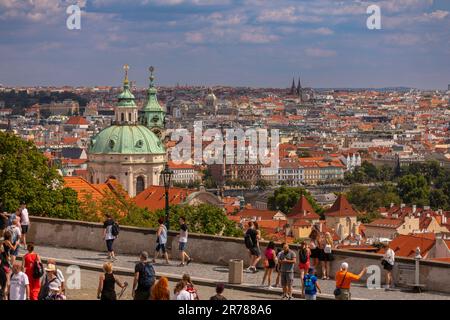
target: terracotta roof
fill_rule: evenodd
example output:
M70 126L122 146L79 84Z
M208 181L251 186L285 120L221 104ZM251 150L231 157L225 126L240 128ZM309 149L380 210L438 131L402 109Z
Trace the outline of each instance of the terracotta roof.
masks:
M346 198L346 197L341 194L338 197L334 203L330 208L325 211L325 216L336 217L334 216L344 217L357 216L356 212Z
M262 221L263 220L273 220L273 217L279 212L277 211L267 210L263 210L251 208L244 208L244 209L237 213L236 215L241 217L243 218L247 218L260 217Z
M304 195L302 195L299 200L294 207L293 207L288 215L289 218L295 219L299 219L316 220L320 219L320 216L316 213L307 199Z
M397 256L408 257L414 257L416 248L420 246L422 258L426 255L435 244L435 239L434 235L426 234L415 234L413 235L400 235L395 238L390 242L389 247L392 248Z
M311 224L308 220L302 219L297 219L293 222L292 226L301 227L307 227L311 226Z
M66 124L73 125L86 125L90 124L88 122L84 117L80 116L72 116L67 120Z
M136 205L142 208L146 208L150 211L152 211L165 208L165 190L164 186L150 186L143 191L134 198ZM182 202L192 193L196 192L196 190L184 188L171 187L169 193L169 205L176 205Z
M370 227L387 228L397 229L399 227L403 224L403 220L401 219L395 219L385 218L387 219L380 218L382 219L377 219L368 224L366 224L366 228L368 226Z
M169 168L173 170L182 169L194 169L194 166L191 164L184 163L180 163L178 164L172 161L169 161Z
M78 195L78 200L83 202L89 194L92 195L92 200L99 201L104 198L104 194L98 188L81 177L64 177L64 185L76 191Z

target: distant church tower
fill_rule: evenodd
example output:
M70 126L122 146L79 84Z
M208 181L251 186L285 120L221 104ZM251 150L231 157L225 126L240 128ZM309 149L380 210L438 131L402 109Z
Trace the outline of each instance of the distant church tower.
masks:
M217 98L213 92L212 88L209 88L208 90L208 94L205 99L206 108L208 112L212 114L217 115L218 109L218 105Z
M290 95L295 95L296 92L295 79L294 77L292 80L291 90L290 91Z
M155 78L153 74L154 70L153 66L149 67L150 75L150 82L148 90L148 99L147 103L143 109L143 115L140 120L141 124L146 126L161 139L165 138L164 137L165 115L165 112L160 105L157 99L157 90L153 83Z

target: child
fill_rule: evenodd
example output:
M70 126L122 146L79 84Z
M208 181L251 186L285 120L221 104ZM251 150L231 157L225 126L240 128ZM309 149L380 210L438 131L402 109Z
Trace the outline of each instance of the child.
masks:
M314 274L314 268L309 268L308 273L304 277L303 281L304 285L303 287L302 294L305 298L305 300L316 300L316 296L317 292L321 293L321 290L319 285L317 281L318 280L316 276Z

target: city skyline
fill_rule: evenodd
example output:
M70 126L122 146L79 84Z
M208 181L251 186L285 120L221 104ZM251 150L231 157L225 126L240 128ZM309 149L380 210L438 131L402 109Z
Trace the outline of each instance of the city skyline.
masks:
M288 88L292 77L302 76L302 86L318 88L363 88L412 87L420 89L446 89L450 78L443 70L450 70L450 27L450 3L438 0L348 1L339 2L323 0L313 2L285 0L272 5L269 1L247 0L243 1L221 0L206 1L198 0L142 1L130 3L120 0L107 0L78 1L81 8L81 30L67 30L67 7L77 1L56 0L26 1L0 0L0 48L2 53L0 83L7 86L92 86L99 85L118 86L123 63L131 64L130 77L138 87L147 87L148 65L156 65L157 85L168 86L179 84L212 86L216 85L235 86ZM381 30L369 30L365 24L369 15L365 11L370 4L380 5L382 26Z

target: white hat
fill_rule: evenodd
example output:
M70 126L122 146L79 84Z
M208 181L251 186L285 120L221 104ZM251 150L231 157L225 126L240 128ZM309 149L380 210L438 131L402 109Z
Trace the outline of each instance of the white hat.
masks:
M54 271L52 272L56 272L56 266L53 264L48 264L46 268L45 267L45 271L49 272Z

